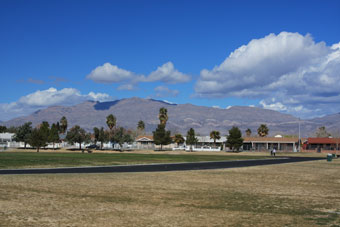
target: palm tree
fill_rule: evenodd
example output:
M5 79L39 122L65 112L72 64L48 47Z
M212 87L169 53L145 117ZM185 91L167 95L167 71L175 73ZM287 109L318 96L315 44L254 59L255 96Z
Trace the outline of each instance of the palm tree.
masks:
M63 134L66 132L68 125L68 124L67 120L65 116L63 116L60 121L60 133Z
M177 143L177 148L179 145L180 144L184 143L185 140L181 134L175 134L174 138L174 142Z
M163 107L161 108L160 108L159 112L159 116L160 124L165 125L166 125L168 119L167 110L167 109Z
M246 132L246 136L249 137L250 137L252 132L251 129L248 128L245 132Z
M267 124L261 124L259 128L257 130L258 134L260 137L264 137L268 135L269 130L267 126L265 125Z
M110 131L112 131L112 130L116 125L116 117L113 115L111 114L107 116L106 121L108 128L109 126Z
M144 131L145 127L145 123L141 120L138 122L137 129L140 131Z
M220 132L218 131L211 131L210 134L210 138L214 140L214 147L216 147L216 140L220 139L221 137L220 136Z

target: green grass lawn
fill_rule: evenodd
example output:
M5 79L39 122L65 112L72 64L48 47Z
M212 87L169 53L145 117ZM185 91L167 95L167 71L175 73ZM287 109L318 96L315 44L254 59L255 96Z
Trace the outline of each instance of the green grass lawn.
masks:
M55 167L87 166L106 165L142 164L149 163L165 163L188 162L216 161L231 160L260 159L271 157L265 156L255 156L235 155L229 156L225 155L210 155L188 154L147 154L125 153L117 153L107 154L99 153L95 154L81 153L64 153L52 152L46 153L24 152L0 152L0 169L19 168Z

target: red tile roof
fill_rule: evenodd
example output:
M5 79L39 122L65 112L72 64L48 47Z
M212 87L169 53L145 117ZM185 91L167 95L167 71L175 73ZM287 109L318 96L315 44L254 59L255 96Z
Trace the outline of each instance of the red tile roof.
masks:
M298 143L298 138L290 138L272 137L245 137L244 140L244 142L263 142L276 143L280 142L281 143L294 143L292 142Z
M330 138L308 138L308 144L336 144L337 142L340 143L340 139ZM337 140L339 141L336 141Z

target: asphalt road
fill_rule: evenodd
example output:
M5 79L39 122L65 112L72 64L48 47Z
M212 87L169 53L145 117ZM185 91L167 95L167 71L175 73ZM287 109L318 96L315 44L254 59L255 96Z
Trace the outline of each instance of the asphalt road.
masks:
M320 160L325 158L295 157L277 157L273 159L249 160L232 161L210 162L184 163L158 164L132 165L108 166L84 167L51 168L31 169L0 169L0 175L17 174L56 174L60 173L64 174L69 173L102 173L125 172L151 172L174 171L197 170L217 169L232 168L267 165L289 163L309 161Z

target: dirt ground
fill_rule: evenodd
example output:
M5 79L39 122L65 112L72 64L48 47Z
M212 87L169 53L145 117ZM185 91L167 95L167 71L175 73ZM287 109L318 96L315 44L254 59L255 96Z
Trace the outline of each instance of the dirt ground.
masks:
M340 158L329 162L325 160L309 162L234 169L194 171L147 173L72 174L40 175L16 175L0 176L0 226L314 226L318 225L331 226L340 226Z

